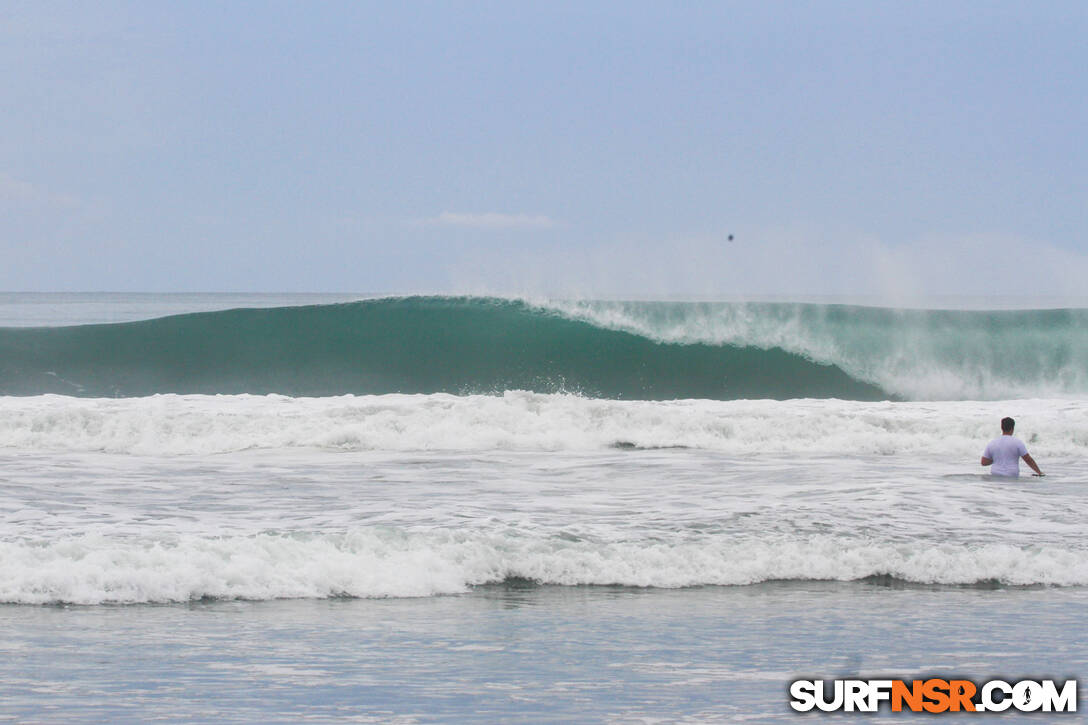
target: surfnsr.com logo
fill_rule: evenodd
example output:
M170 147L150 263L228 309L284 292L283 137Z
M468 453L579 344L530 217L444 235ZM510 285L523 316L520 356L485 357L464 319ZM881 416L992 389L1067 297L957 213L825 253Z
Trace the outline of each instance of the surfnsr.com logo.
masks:
M798 680L790 683L790 707L799 712L813 711L875 712L886 702L893 712L905 711L934 713L957 712L1001 712L1011 709L1022 712L1077 712L1077 680L1067 680L1060 684L1053 680L1022 680L1012 683L1001 680L991 680L980 684L966 679L931 679L924 680L874 679Z

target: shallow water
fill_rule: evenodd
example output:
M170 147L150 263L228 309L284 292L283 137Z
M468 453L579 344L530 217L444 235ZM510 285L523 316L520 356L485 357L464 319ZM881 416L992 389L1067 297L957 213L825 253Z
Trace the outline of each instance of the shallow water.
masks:
M4 692L0 715L26 721L300 721L487 722L780 721L796 715L788 708L787 682L807 677L967 675L975 679L1053 676L1064 680L1086 671L1088 656L1082 641L1069 635L1086 629L1088 594L1083 588L982 589L829 582L777 582L745 587L705 587L677 590L588 587L487 586L463 595L416 599L367 600L349 599L77 607L0 606L0 679Z

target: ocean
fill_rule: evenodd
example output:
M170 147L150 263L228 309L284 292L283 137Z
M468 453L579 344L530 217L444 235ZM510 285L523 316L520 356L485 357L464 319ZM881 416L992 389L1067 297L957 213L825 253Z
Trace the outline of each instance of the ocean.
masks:
M795 679L872 678L1073 679L1088 671L1088 465L1088 309L929 309L786 301L570 300L440 296L5 294L0 305L0 719L24 722L779 722L792 718L788 684ZM1000 479L979 466L980 453L1007 414L1047 476ZM851 722L913 717L886 712L840 715ZM941 721L977 721L977 715L945 714Z

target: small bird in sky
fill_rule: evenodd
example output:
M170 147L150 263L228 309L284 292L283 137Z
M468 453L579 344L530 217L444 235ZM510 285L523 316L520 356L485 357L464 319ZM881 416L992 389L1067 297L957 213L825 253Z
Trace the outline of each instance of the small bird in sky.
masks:
M734 240L734 236L733 234L729 234L728 237L728 241L731 242Z

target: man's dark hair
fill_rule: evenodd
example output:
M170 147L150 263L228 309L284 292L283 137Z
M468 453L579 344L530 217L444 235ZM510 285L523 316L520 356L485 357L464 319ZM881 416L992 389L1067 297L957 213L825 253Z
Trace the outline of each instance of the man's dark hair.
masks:
M1009 433L1013 432L1015 426L1015 422L1013 418L1009 417L1006 417L1001 420L1001 429L1003 433Z

